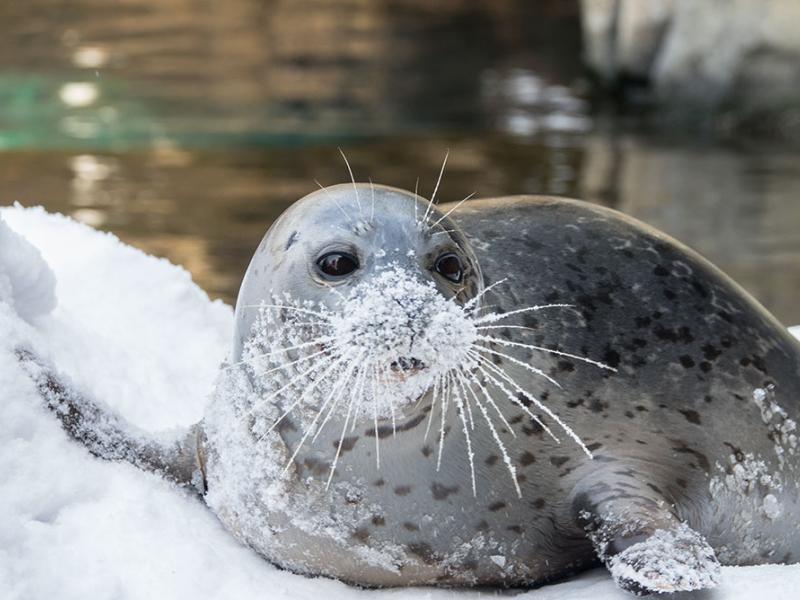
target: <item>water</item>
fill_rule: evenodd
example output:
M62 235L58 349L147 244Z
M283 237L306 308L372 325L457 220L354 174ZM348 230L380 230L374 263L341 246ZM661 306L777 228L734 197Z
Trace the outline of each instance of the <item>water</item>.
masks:
M210 295L232 302L251 253L274 218L293 201L323 185L344 181L348 176L336 146L345 150L358 178L412 189L419 176L421 193L430 194L446 148L451 152L442 189L442 199L526 193L569 195L608 205L651 223L697 249L735 278L786 323L800 323L800 151L778 143L723 141L645 129L591 112L581 71L575 1L477 3L466 0L440 2L372 0L231 0L222 4L188 0L77 0L67 4L53 0L31 0L0 5L0 203L40 204L116 234L124 241L185 266Z

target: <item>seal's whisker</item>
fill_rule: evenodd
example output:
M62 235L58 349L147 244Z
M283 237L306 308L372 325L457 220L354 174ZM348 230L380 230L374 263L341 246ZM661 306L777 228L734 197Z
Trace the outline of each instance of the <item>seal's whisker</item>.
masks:
M476 350L494 355L509 361L522 367L544 378L559 388L563 388L555 379L548 375L543 371L508 354L492 349L480 344L473 343L472 348Z
M376 463L376 469L380 469L380 441L378 422L378 398L377 394L378 382L378 372L377 367L373 365L372 368L372 381L373 403L373 414L375 441Z
M356 384L354 388L354 395L358 401L356 407L356 412L352 421L351 432L353 432L357 425L359 417L366 402L366 390L365 388L367 368L359 368L356 373Z
M345 436L352 412L353 407L358 397L358 394L353 394L348 404L348 408L346 413L345 420L338 443L336 452L331 466L326 484L325 489L328 490L337 466L341 453ZM363 352L352 361L356 364L363 356Z
M433 416L436 406L435 381L433 390L431 394L431 401L430 410L428 414L428 418L424 435L423 440L426 442L432 425Z
M468 401L466 390L464 382L463 369L458 372L463 376L459 377L453 377L458 383L462 391L469 421L471 429L474 431L475 427L475 423L472 412L471 407Z
M442 230L440 231L434 232L434 233L430 235L434 235L445 234L455 233L457 231L455 230Z
M478 388L483 394L487 402L497 413L501 421L513 438L516 438L516 433L513 429L492 397L486 386L474 373L470 372L469 374L469 378Z
M422 220L421 223L423 224L427 223L429 213L432 211L434 204L436 195L440 185L449 155L449 148L445 154L445 155L439 174L437 181Z
M314 181L325 194L329 200L335 203L340 210L348 220L353 220L351 216L347 213L339 202L334 198L330 194L326 187L321 184L318 180L314 179Z
M358 187L356 184L351 166L346 156L341 147L339 147L338 150L344 160L352 182L356 197L356 201L359 209L359 216L361 215L362 207L360 202L360 198L358 192Z
M308 355L265 371L259 371L259 376L263 377L263 376L286 368L312 359L323 354L328 354L327 348ZM224 367L224 369L230 369L236 366L247 365L252 367L254 362L265 357L262 355L255 355Z
M329 373L339 364L345 360L344 357L321 365L326 368L321 375L306 388L303 392L274 422L267 430L266 432L259 437L259 442L276 428L299 404L313 392L325 376ZM255 406L248 412L252 414L257 406ZM259 405L264 402L260 402Z
M313 431L315 431L316 425L319 418L323 413L328 404L332 398L338 391L338 387L334 387L328 395L323 404L314 416L311 423L310 423L283 469L281 474L285 476L304 444Z
M440 384L440 401L441 407L439 443L438 449L436 470L439 471L441 464L445 434L445 418L447 411L449 400L448 394L449 392L449 387L444 377L439 377Z
M505 318L518 314L552 308L576 308L571 304L565 304L558 303L554 304L537 305L502 313L492 313L475 319L475 324L480 324L498 321Z
M472 442L470 434L470 430L465 413L465 404L468 404L465 398L461 397L456 388L454 396L454 401L456 405L457 412L462 425L462 430L464 434L470 471L473 497L476 497L476 481L474 463L474 452L472 448ZM463 386L457 377L449 372L449 376L453 385L457 380Z
M499 371L498 375L506 375L502 370L487 359L479 356L480 361L486 366L478 366L481 371L514 405L519 407L525 414L540 426L555 442L560 443L560 440L544 422L536 415L518 398L509 390L504 386L502 382L493 376L485 369L488 367L496 370L495 372Z
M477 339L494 343L506 346L519 347L534 350L541 351L555 355L570 358L599 367L599 368L614 372L617 372L617 369L598 361L569 353L540 346L515 342L492 336L478 335ZM477 329L483 329L481 326ZM505 326L497 326L501 328Z
M345 390L347 390L347 384L352 376L357 366L358 362L363 356L363 351L356 356L352 355L348 356L349 364L339 376L339 378L334 385L335 398L323 420L312 437L311 444L315 443L336 409L340 400L344 395ZM352 406L352 402L355 397L353 393L349 406ZM324 412L324 407L320 409L320 413Z
M263 404L272 400L275 398L298 381L307 376L325 364L315 364L308 369L293 377L284 385L276 391L271 393L266 396L259 399L259 404Z
M456 210L464 203L476 195L476 192L473 192L458 202L449 210L443 215L434 223L428 228L431 229L440 223L451 214Z
M506 277L495 282L485 287L479 292L471 299L464 304L463 309L471 314L474 311L467 311L472 307L478 304L484 295L491 290L507 281L509 277Z
M325 338L319 338L299 344L285 347L266 353L255 355L248 360L252 363L254 361L260 359L267 359L293 350L297 350L316 345L324 344L326 342L333 341L336 339L330 336Z
M517 382L501 369L498 368L497 374L525 397L529 399L541 410L556 422L567 435L574 440L589 458L593 458L593 455L575 431L571 428L555 413L538 399L529 392L523 389ZM486 364L490 364L489 360Z
M305 308L289 305L270 304L263 303L256 305L245 305L240 308L268 309L285 310L308 314L319 317L328 322L330 321L330 315L325 313ZM304 325L305 323L302 322L298 324Z
M511 476L518 497L521 498L522 496L518 481L515 467L509 455L506 447L492 421L485 406L475 394L474 396L476 403L489 429L502 456L504 462Z

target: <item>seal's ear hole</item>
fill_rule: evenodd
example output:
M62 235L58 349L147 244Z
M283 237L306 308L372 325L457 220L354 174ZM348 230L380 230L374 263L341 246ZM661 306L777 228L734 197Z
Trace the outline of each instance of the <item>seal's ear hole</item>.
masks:
M463 266L461 261L458 256L452 253L442 255L438 258L435 264L435 269L438 274L455 283L460 283L463 278Z
M349 275L358 269L359 265L358 258L351 254L340 252L330 252L320 257L316 262L318 269L324 274L330 277L339 278Z

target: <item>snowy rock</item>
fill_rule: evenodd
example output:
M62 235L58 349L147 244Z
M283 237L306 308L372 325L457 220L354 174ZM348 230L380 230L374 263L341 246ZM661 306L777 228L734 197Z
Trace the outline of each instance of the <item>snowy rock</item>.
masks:
M749 109L790 107L800 98L800 3L792 0L582 0L582 16L587 64L602 78L611 83L626 79L649 81L661 100L711 108L735 103Z

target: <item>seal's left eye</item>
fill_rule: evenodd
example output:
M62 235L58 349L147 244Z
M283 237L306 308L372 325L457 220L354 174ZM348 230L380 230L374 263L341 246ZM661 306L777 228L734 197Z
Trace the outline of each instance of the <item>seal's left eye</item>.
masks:
M331 252L320 257L317 261L317 265L320 271L326 275L336 278L347 276L357 270L359 266L358 258L350 254L338 252Z
M463 267L460 259L455 254L449 253L438 258L435 264L435 271L447 279L455 283L460 283L463 277Z

